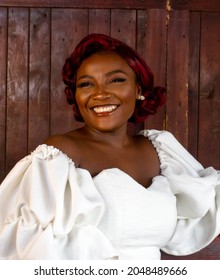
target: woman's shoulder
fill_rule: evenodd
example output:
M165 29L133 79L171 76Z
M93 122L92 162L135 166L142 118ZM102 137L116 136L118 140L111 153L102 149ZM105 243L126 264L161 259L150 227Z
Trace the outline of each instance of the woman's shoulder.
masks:
M69 146L72 142L70 138L67 134L55 134L57 135L53 135L48 138L44 141L44 145L45 143L46 145L55 147L60 150L62 151L66 146L66 145Z
M192 154L190 154L188 150L183 146L171 132L164 130L158 131L160 130L144 130L140 132L140 134L146 137L151 141L157 152L159 156L161 162L165 165L171 166L170 162L175 161L177 165L181 164L181 166L183 166L187 167L187 169L198 171L202 169L203 169L203 167Z
M79 152L79 140L77 136L77 132L75 131L71 131L64 134L58 134L51 136L44 141L44 145L45 144L48 146L52 146L55 148L56 148L65 154L71 159L74 161L74 162L76 166L78 161L79 162L80 153Z

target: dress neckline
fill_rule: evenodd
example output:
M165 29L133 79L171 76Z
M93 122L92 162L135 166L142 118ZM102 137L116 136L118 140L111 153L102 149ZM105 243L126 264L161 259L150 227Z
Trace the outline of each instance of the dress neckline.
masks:
M108 168L104 169L94 176L91 175L90 171L84 168L76 166L75 162L71 159L68 155L58 148L53 146L54 145L41 144L40 147L45 147L54 149L57 153L60 153L66 157L68 161L72 163L75 167L76 169L80 169L86 172L90 175L92 179L97 178L100 174L113 171L119 172L124 175L125 175L138 185L143 189L147 190L148 189L153 185L153 181L158 177L162 176L161 171L160 172L160 174L152 178L152 180L151 184L147 187L146 187L138 182L131 176L127 173L119 168L115 167ZM160 156L158 151L155 146L155 145L148 135L149 130L148 130L144 129L146 130L142 130L137 134L140 135L141 135L148 139L152 144L157 153L160 164L160 171L162 165Z
M81 168L80 167L78 168L88 173L91 177L94 180L98 179L98 178L107 173L121 174L121 176L126 176L131 182L136 184L139 188L146 190L150 190L148 189L152 188L154 181L162 177L162 175L160 174L152 178L152 180L151 184L147 187L144 186L138 182L131 176L127 173L119 168L115 167L111 168L108 168L103 170L93 177L92 177L90 173L87 169Z

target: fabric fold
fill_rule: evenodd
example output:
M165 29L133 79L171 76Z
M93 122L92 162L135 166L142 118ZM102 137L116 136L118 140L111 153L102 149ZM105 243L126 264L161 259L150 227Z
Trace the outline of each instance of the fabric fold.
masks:
M91 177L88 172L76 169L73 162L64 154L56 148L45 145L40 145L33 153L22 160L15 166L8 178L3 183L0 189L0 203L2 211L0 217L0 259L91 259L110 258L115 256L116 252L107 238L97 227L98 224L103 215L103 201L95 187ZM98 250L100 245L103 250ZM78 179L81 182L79 187Z
M170 185L171 190L176 197L177 205L177 214L178 216L176 228L170 241L161 249L167 253L175 255L186 255L194 253L200 250L209 244L220 232L220 172L211 167L204 169L202 165L194 158L188 152L175 138L172 134L166 131L160 131L154 130L146 131L147 130L140 132L151 140L158 153L161 163L161 174L166 177Z

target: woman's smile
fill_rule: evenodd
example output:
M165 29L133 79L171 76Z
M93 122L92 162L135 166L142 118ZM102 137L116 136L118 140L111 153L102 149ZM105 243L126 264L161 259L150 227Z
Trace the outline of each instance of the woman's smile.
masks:
M98 106L94 106L92 109L94 112L101 116L103 116L101 115L105 116L115 111L118 107L118 105L100 105Z

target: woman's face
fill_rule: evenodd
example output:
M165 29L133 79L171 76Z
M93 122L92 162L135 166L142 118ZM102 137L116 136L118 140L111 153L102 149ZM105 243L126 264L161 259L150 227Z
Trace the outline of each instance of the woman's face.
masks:
M139 87L136 82L135 74L125 60L115 53L111 52L104 52L102 53L96 53L83 61L77 72L76 91L76 100L81 114L87 126L100 131L113 131L127 124L128 119L131 117L134 111L136 99Z

